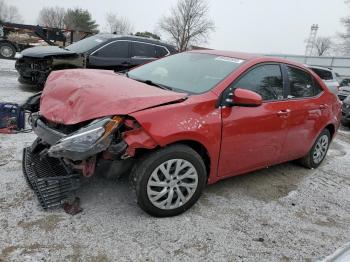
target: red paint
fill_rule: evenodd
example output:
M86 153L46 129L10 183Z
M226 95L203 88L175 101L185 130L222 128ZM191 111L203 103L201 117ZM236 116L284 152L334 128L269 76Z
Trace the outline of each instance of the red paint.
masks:
M258 94L249 90L246 89L236 88L233 94L233 100L236 104L241 105L253 105L258 106L262 104L262 97Z
M139 148L150 149L154 149L157 145L157 143L153 140L151 136L145 132L142 128L138 128L133 130L124 132L123 137L124 141L128 144L127 152L126 153L130 156L134 156L135 154L135 150Z
M94 174L96 165L96 157L94 157L87 160L84 160L82 164L82 172L85 177L90 177Z
M42 115L47 119L57 123L62 123L68 125L74 124L88 120L115 114L124 115L153 106L178 100L187 96L183 94L165 90L132 80L124 76L119 75L111 71L103 70L79 69L65 70L55 71L51 73L46 83L41 99L40 110Z
M72 124L107 115L128 115L134 118L140 124L141 128L124 133L124 138L129 147L129 153L133 154L136 148L146 148L151 149L158 146L164 147L170 144L188 141L195 142L203 146L206 150L210 159L210 171L208 183L213 183L224 178L240 174L279 163L303 157L310 148L319 134L326 126L332 125L336 131L339 127L340 115L340 103L334 95L330 93L322 81L316 74L299 64L272 57L259 57L238 53L209 50L202 50L194 52L216 54L222 56L227 56L246 60L239 68L210 91L203 94L189 96L186 100L177 103L165 104L184 98L185 94L176 93L149 86L109 72L92 70L68 70L58 71L50 75L44 91L41 103L41 113L50 120L67 124ZM260 106L252 107L235 106L231 107L216 107L220 95L232 82L253 66L266 62L273 62L289 64L302 68L310 73L324 90L318 97L303 99L294 99L270 102L262 102ZM236 102L260 104L261 96L246 90L236 90Z

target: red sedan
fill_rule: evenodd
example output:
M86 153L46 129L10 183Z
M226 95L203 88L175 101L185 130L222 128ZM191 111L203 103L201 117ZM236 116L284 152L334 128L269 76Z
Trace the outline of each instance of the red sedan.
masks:
M341 115L341 104L335 95L331 93L317 75L302 65L271 57L261 57L240 53L202 50L182 53L158 60L129 71L126 75L119 75L109 71L89 70L65 70L53 72L49 77L41 97L40 113L32 118L32 124L38 138L31 148L25 149L23 162L25 175L36 192L43 207L49 208L68 196L62 193L46 194L48 186L42 186L38 181L47 177L54 181L60 177L61 184L56 186L56 191L67 192L74 188L72 178L83 175L88 177L96 173L117 177L123 174L129 174L136 191L137 201L143 210L154 216L172 216L182 213L196 202L206 184L211 184L223 179L284 162L298 159L307 168L317 168L322 162L339 126ZM43 167L43 159L47 162L50 167ZM53 165L56 173L51 172Z

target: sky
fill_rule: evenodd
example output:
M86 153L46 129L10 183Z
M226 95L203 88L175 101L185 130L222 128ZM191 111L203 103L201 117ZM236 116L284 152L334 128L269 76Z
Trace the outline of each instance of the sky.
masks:
M330 36L336 39L337 35L344 30L340 18L350 15L350 4L345 4L345 0L207 0L210 8L209 17L215 22L216 30L211 35L208 43L200 45L216 49L240 51L256 53L295 54L303 55L305 51L305 41L309 36L311 24L319 24L318 36ZM36 24L39 11L44 6L58 6L68 8L80 7L89 10L96 21L100 26L100 30L106 28L106 13L115 13L121 16L127 17L133 26L134 32L145 31L159 32L158 22L161 17L168 14L171 7L176 4L177 0L86 0L82 1L76 0L4 0L8 5L16 5L25 23ZM162 38L166 40L165 34Z

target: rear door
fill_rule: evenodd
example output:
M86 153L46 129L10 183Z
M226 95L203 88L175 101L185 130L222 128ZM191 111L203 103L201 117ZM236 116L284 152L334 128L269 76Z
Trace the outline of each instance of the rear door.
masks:
M167 54L166 50L164 50L164 48L160 46L148 43L140 42L135 42L137 41L131 43L131 65L132 67L144 64L150 62Z
M282 76L281 68L279 64L261 64L251 69L237 80L229 87L233 90L237 88L249 89L260 94L263 99L262 105L257 107L245 107L237 106L222 108L222 139L219 168L219 176L225 177L247 172L256 169L274 164L278 160L284 144L287 133L287 119L289 114L284 87L284 82Z
M327 116L330 112L330 106L322 95L323 91L311 74L304 69L289 65L284 65L283 68L288 82L287 86L288 98L287 106L290 111L287 128L288 130L285 145L282 152L280 161L287 161L303 157L308 152L312 145L315 138L325 124Z
M123 40L119 40L109 43L97 50L92 53L89 57L88 64L87 68L108 69L119 71L127 70L131 67L130 58L130 42Z

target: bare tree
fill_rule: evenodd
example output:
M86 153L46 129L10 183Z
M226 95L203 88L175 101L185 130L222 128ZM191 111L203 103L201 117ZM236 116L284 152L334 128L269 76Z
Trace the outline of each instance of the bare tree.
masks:
M22 18L18 11L17 7L16 6L8 5L2 0L0 0L0 20L4 22L22 23Z
M65 23L64 19L66 14L66 12L65 8L60 7L56 6L57 7L45 7L40 10L39 15L37 20L38 24L43 25L41 26L60 28L65 28Z
M345 55L350 55L350 17L345 17L341 19L341 21L343 24L345 28L345 32L340 34L339 35L341 40L338 46L341 51L342 54ZM348 1L345 2L348 3Z
M331 50L333 44L331 38L329 37L318 37L313 44L316 49L318 56L320 56L324 55L327 51Z
M133 29L133 27L127 18L123 17L119 17L115 14L111 13L107 13L106 16L106 21L108 26L111 33L120 34L131 34Z
M165 16L161 18L160 23L160 29L168 35L177 47L179 51L183 51L188 49L190 45L195 44L206 43L211 32L215 30L215 26L213 21L209 17L209 8L206 0L178 0L177 5L171 8L169 16Z

